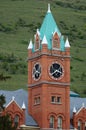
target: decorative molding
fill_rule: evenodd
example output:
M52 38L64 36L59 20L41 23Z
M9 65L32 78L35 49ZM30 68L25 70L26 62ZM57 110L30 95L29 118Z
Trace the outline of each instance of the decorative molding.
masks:
M43 84L47 84L56 85L60 85L69 86L70 84L71 83L66 83L54 82L43 81L41 82L36 83L29 85L28 86L28 87L32 87L37 86Z
M32 60L32 59L41 57L42 55L51 56L59 57L64 58L71 58L71 56L64 55L54 54L50 53L52 54L46 53L42 53L37 55L36 55L29 58L28 59L28 60Z

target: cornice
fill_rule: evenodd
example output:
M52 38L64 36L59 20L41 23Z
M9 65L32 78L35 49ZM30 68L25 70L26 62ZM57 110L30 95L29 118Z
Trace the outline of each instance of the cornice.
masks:
M38 58L44 55L49 56L59 57L64 58L71 58L71 56L70 55L66 55L54 54L50 53L52 54L46 53L43 53L39 54L37 56L37 54L33 56L28 58L28 60L31 60L35 58Z
M66 83L56 82L42 81L41 82L35 83L28 85L28 87L32 87L37 86L42 84L46 84L57 85L61 85L67 87L65 86L70 86L70 83Z

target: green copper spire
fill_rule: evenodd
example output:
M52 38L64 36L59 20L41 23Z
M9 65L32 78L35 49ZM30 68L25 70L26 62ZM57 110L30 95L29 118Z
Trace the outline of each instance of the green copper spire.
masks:
M56 49L61 51L65 51L66 50L64 49L69 47L69 42L67 39L65 44L64 39L64 37L62 36L60 31L55 21L50 9L50 4L48 4L48 10L46 14L40 29L39 31L38 28L36 34L34 38L34 42L33 47L31 44L29 47L30 50L32 46L32 52L34 52L38 50L41 50L42 48L42 44L48 43L47 44L49 50ZM56 40L57 40L57 43L53 42ZM57 48L54 47L57 46ZM38 44L40 45L37 45Z
M59 26L57 26L52 14L50 9L50 5L48 3L48 10L43 22L42 25L40 29L40 36L42 40L44 36L45 35L48 42L48 49L52 49L52 36L54 32L57 32L59 36L61 35L60 31L58 27Z

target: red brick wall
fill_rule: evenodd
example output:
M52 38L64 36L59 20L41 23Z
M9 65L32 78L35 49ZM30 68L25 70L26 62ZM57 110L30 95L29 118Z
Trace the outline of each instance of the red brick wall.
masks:
M25 123L25 111L20 108L15 102L15 101L11 102L5 109L5 113L8 113L11 117L12 121L14 122L15 115L18 115L19 117L19 122L18 126L19 126Z
M47 49L47 45L43 45L42 47L42 51L38 51L31 54L29 50L29 52L28 69L28 83L29 87L28 91L29 95L29 112L34 118L37 122L41 128L49 128L49 115L53 113L54 114L56 119L55 122L55 128L57 128L57 118L60 114L63 118L63 128L65 129L69 129L70 125L70 107L69 109L70 103L69 99L70 85L70 63L69 52L61 52L56 50L52 51L50 51ZM61 64L63 67L64 73L63 77L62 77L57 80L53 79L49 74L49 69L50 65L54 62L57 62ZM36 62L38 62L41 64L42 72L40 79L37 81L35 81L32 77L32 69L33 67ZM52 104L51 101L51 97L53 94L61 97L61 104ZM34 99L38 94L40 97L40 104L34 105ZM58 56L55 56L56 55Z
M73 122L74 128L78 128L78 121L81 120L82 124L82 130L85 130L85 126L86 118L86 108L84 107L82 108L78 111L78 112L73 115Z

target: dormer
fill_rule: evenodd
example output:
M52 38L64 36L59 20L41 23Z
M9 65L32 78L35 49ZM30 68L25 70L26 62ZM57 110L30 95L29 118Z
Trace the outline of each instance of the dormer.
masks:
M52 49L58 49L59 51L60 47L60 42L59 37L56 31L53 35L52 40Z
M34 45L34 49L35 51L40 49L40 33L38 29L37 30L37 31L35 35Z

